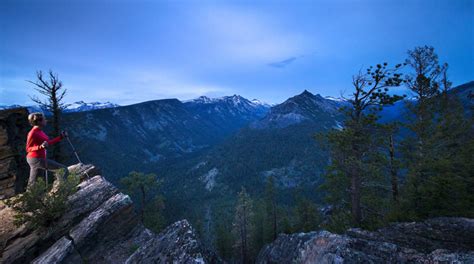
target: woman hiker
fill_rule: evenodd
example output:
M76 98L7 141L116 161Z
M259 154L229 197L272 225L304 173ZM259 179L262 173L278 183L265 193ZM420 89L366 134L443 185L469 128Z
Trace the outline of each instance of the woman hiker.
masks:
M57 190L61 182L68 177L68 167L51 159L47 159L46 154L46 148L60 141L67 136L67 132L61 132L61 135L52 139L49 139L42 129L47 125L47 121L43 113L33 113L28 116L29 123L33 126L29 132L27 137L26 148L27 155L26 158L30 168L30 172L27 189L31 188L36 182L37 176L40 170L57 171L55 170L63 169L63 174L55 173L56 179L51 190Z

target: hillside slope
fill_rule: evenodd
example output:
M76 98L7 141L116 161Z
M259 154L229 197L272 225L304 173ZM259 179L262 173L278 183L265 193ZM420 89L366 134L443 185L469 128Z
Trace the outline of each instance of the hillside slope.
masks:
M100 166L104 168L105 175L115 175L119 178L134 170L148 171L168 163L172 163L176 159L191 156L220 142L249 122L256 120L266 113L267 107L253 103L246 99L238 96L233 96L207 102L197 101L182 102L176 99L155 100L127 106L96 110L87 112L64 114L64 128L69 131L72 141L76 143L79 152L85 161L102 160ZM116 183L117 178L109 179Z

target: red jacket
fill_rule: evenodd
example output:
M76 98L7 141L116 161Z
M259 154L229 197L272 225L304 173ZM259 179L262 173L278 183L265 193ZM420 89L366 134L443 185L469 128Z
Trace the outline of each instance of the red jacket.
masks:
M29 132L27 138L26 147L27 157L34 158L46 158L46 150L40 148L41 144L45 141L47 141L49 145L52 145L62 140L62 136L55 137L55 138L50 140L46 134L38 127L34 126Z

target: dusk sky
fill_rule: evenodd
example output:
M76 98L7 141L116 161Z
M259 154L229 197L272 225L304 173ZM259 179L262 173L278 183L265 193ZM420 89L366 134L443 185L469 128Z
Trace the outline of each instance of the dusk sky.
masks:
M189 99L204 95L212 97L238 94L250 99L256 98L269 103L278 103L305 90L323 95L340 96L340 91L351 90L351 76L362 67L386 61L393 65L404 61L407 50L419 45L434 45L441 62L449 62L449 78L456 86L474 79L474 0L345 1L159 1L40 1L0 0L0 105L20 104L31 105L30 95L36 94L28 80L34 80L36 70L57 72L68 91L66 101L108 101L124 105L150 100L168 98Z

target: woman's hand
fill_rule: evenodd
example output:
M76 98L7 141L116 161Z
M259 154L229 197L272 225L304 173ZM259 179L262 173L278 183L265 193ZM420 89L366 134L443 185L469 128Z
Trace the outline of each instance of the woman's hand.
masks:
M68 137L68 133L66 131L62 131L61 134L62 138Z
M40 146L41 149L46 149L49 145L47 141L44 141Z

